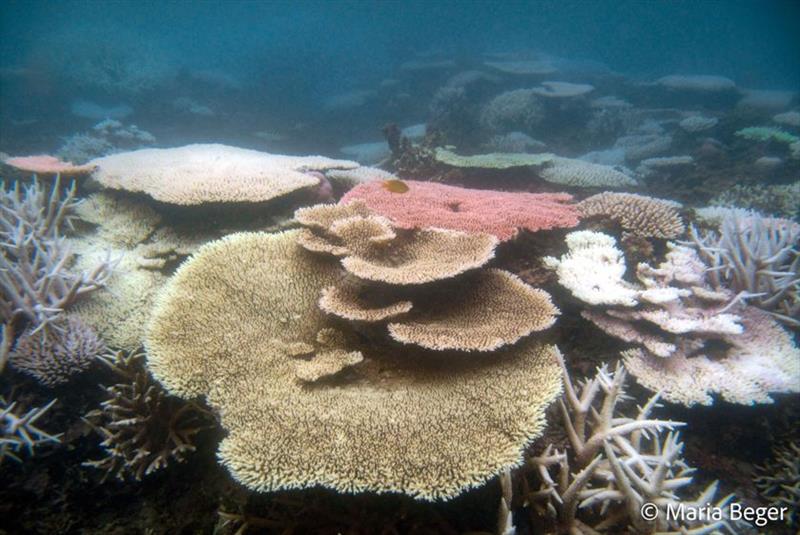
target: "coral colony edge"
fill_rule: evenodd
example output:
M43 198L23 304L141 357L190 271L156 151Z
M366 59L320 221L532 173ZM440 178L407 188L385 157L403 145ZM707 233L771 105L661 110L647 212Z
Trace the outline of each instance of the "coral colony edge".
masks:
M326 87L308 126L299 106L244 113L266 89L251 79L171 63L141 47L80 48L68 73L51 64L47 73L75 94L61 108L79 125L49 137L0 117L0 315L2 319L0 346L0 535L22 533L385 534L612 535L791 534L800 529L800 100L795 92L751 89L724 75L665 73L645 79L538 51L414 55L381 80L348 89ZM18 84L0 70L0 84Z

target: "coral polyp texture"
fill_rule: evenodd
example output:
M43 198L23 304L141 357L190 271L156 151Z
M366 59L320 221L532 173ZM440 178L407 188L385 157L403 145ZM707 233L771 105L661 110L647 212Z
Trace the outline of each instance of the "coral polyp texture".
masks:
M586 188L617 188L634 186L637 184L635 179L611 166L599 164L571 158L555 157L542 168L538 173L541 178L548 182L566 186Z
M357 186L348 192L340 202L345 204L354 200L362 200L369 209L392 220L395 226L408 229L437 228L492 234L502 241L511 240L523 229L533 232L558 228L569 228L578 225L578 213L574 205L570 204L571 195L560 193L539 194L469 189L428 182L404 181L409 189L404 193L395 193L384 187L381 182L373 182Z
M635 194L608 192L604 192L585 199L577 205L583 219L598 216L614 220L625 230L636 236L673 239L682 235L686 229L679 212L681 207L680 203Z
M184 397L204 396L218 410L228 435L220 445L219 457L236 479L252 489L263 491L323 485L344 492L400 492L425 500L450 498L521 462L524 447L544 430L544 410L561 390L556 348L529 340L483 356L460 358L452 354L403 349L380 343L363 345L358 336L342 336L331 330L331 321L316 305L322 291L339 281L340 271L336 257L308 252L296 243L299 230L277 234L240 233L206 245L180 267L161 295L148 331L146 343L151 371L171 392Z
M218 144L195 144L169 149L145 149L115 154L93 160L88 163L96 168L91 176L104 187L142 193L162 202L180 205L193 205L218 202L264 202L301 189L318 185L321 179L309 172L333 169L351 169L359 167L358 163L315 156L300 157L272 154Z

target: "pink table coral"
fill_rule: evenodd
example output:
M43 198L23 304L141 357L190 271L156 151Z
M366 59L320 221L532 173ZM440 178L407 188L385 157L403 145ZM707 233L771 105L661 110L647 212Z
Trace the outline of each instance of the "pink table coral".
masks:
M464 231L489 233L504 241L514 238L521 228L533 231L577 226L579 220L578 211L571 203L571 195L564 193L546 193L540 194L470 189L429 182L404 181L409 191L402 193L396 193L387 189L382 181L374 181L356 186L341 199L340 203L347 203L356 199L362 199L370 209L391 219L397 227L411 229L434 227Z
M83 174L89 174L93 169L94 165L76 165L71 162L65 162L55 157L48 155L33 155L35 156L15 157L7 158L3 163L18 169L39 174L62 174L66 175Z

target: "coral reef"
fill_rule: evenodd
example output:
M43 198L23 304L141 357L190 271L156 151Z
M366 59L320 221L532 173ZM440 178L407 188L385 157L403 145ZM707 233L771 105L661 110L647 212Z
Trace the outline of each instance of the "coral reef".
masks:
M753 480L761 496L772 506L780 508L785 507L790 512L785 519L786 524L791 527L800 524L800 447L792 441L774 448L772 458L765 464L756 468Z
M711 205L726 207L736 207L754 210L762 213L791 219L800 220L800 181L784 185L746 184L736 184L715 196L710 202Z
M44 385L53 386L65 383L74 375L82 372L89 368L96 357L105 352L105 345L95 332L77 317L68 314L59 323L58 327L34 333L29 330L22 333L19 337L9 359L11 365L16 369L31 376Z
M32 173L57 175L80 175L90 173L95 167L91 165L76 165L69 161L63 161L53 156L47 155L36 155L32 156L4 158L3 163L16 169Z
M666 514L668 507L698 512L714 503L715 507L725 507L734 497L728 496L714 502L717 491L717 482L710 483L694 500L685 496L686 488L692 484L694 471L682 457L684 446L674 429L683 423L653 418L651 414L658 405L657 394L641 407L633 417L622 412L622 405L627 398L625 390L626 373L622 366L618 365L612 373L606 366L600 367L593 378L585 380L576 387L564 367L564 395L560 401L561 415L569 441L569 448L562 452L549 445L542 453L527 460L528 476L538 487L528 490L528 500L538 514L554 524L554 533L595 535L599 533L708 533L725 528L733 534L736 524L728 519L716 520L696 514L676 515ZM656 513L651 521L642 514L644 504L653 504Z
M499 153L491 153L469 156L460 155L443 148L437 148L435 154L436 161L444 165L457 168L478 169L495 169L500 170L517 168L538 167L548 163L555 157L551 154Z
M60 436L47 433L35 425L38 419L42 417L56 402L55 398L44 406L30 409L25 414L20 416L15 413L16 402L9 403L0 395L0 464L7 458L19 462L23 462L18 454L26 451L30 456L34 455L34 449L48 443L60 443Z
M261 491L322 485L344 492L400 492L426 500L449 498L480 484L506 467L520 463L523 446L543 431L543 410L561 390L555 347L525 341L487 355L464 358L456 354L397 348L375 340L366 345L338 340L322 345L317 338L332 325L317 305L321 290L339 282L339 269L334 257L309 253L296 244L298 230L276 234L235 234L205 246L178 270L159 300L146 340L151 371L171 392L186 397L206 395L211 405L220 410L222 425L229 433L218 451L223 464L246 486ZM308 385L298 377L298 350L306 362L337 348L361 353L363 361Z
M637 185L635 179L613 167L570 158L556 157L545 166L538 173L541 178L548 182L567 186L585 188L617 188Z
M539 95L532 89L518 89L499 94L486 104L481 112L480 119L481 125L488 130L500 133L504 133L515 130L529 133L535 130L544 121L545 111Z
M76 206L74 182L62 198L60 176L58 174L48 195L40 183L36 180L22 191L19 181L8 191L3 183L0 199L0 234L3 238L0 266L0 284L4 295L0 303L0 316L3 322L3 342L0 355L0 364L5 364L16 333L27 327L29 336L56 336L52 331L60 332L61 341L52 338L41 346L66 347L60 344L70 337L63 338L63 311L72 305L81 297L104 286L112 270L112 263L106 258L86 271L75 273L69 269L74 257L61 233L61 226L70 223ZM59 350L50 355L60 355Z
M203 430L209 428L213 419L209 413L191 401L186 402L165 393L162 387L152 379L144 367L144 353L126 353L121 351L99 357L100 361L110 368L122 382L103 388L109 398L101 403L101 408L92 411L86 415L85 420L103 439L101 446L106 450L106 456L98 460L88 461L83 464L104 471L103 481L111 475L120 480L131 478L139 481L144 477L167 466L172 462L184 462L187 456L195 450L194 441L196 435Z
M598 216L609 218L618 222L622 228L636 236L673 239L682 235L686 229L679 212L681 205L675 202L634 194L625 193L603 192L581 201L577 206L583 218Z
M789 220L731 213L722 220L718 233L712 231L702 234L692 226L690 233L692 243L709 268L709 279L716 288L726 286L737 292L746 292L751 303L771 313L787 325L800 326L800 254L797 247L800 240L800 224Z
M91 176L106 188L144 193L159 201L181 205L193 205L216 202L264 202L287 194L299 189L319 185L319 178L307 172L337 168L350 169L359 167L358 163L316 156L302 157L271 154L217 144L196 144L170 149L146 149L115 154L92 160L90 164L97 167Z
M64 144L58 149L57 154L60 158L82 163L100 157L123 151L137 150L155 144L156 140L152 134L139 128L135 125L125 125L119 121L112 119L106 119L93 126L89 132L76 134L64 139Z
M520 229L535 231L574 226L578 223L577 210L569 202L572 197L567 194L550 194L513 193L497 191L469 189L427 182L406 181L410 191L400 194L389 191L381 183L375 182L361 185L349 191L340 202L345 203L358 199L363 200L370 209L391 219L395 226L409 229L432 227L474 232L489 233L504 241L514 238Z

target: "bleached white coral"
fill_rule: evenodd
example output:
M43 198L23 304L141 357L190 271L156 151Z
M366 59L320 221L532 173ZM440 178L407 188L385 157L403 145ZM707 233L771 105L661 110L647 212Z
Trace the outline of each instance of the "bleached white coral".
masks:
M576 231L567 235L566 240L569 252L560 258L548 257L543 258L545 266L556 271L560 284L569 289L576 298L593 305L615 305L632 307L637 304L638 291L623 279L626 269L623 253L617 247L613 237L598 232L588 231Z

